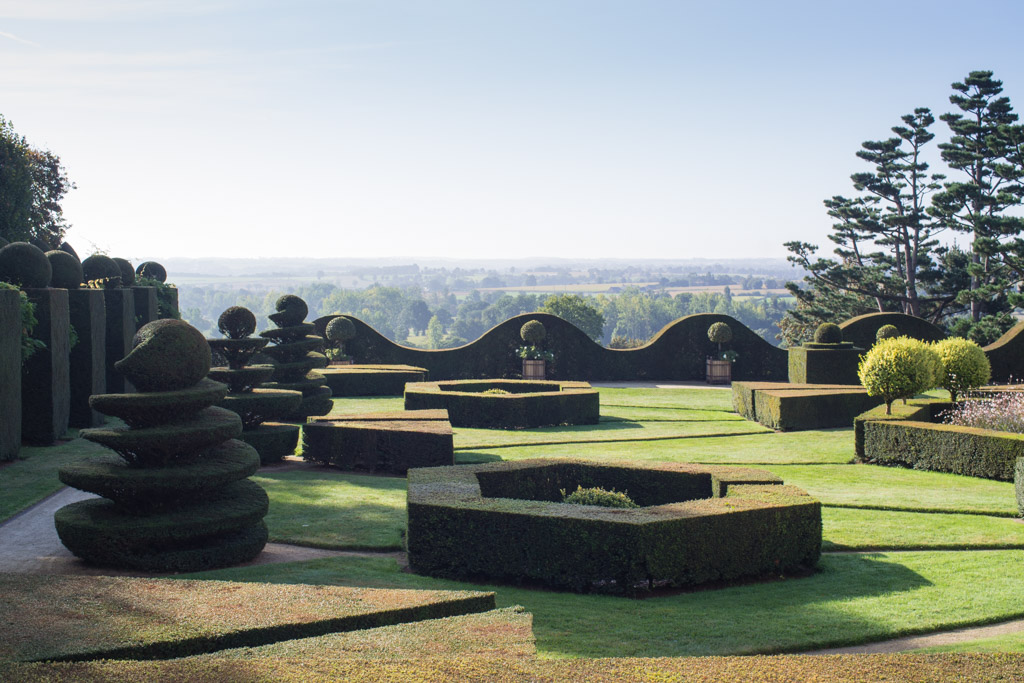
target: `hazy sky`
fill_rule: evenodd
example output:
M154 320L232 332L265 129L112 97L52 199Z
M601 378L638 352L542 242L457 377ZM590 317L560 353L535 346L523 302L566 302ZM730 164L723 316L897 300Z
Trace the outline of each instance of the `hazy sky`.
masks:
M848 174L867 167L853 156L863 140L885 138L902 115L921 105L948 112L949 84L976 69L992 69L1017 107L1024 108L1023 2L902 1L468 0L0 0L0 112L32 143L58 152L78 186L65 201L70 241L84 257L94 245L126 258L170 256L440 256L675 257L784 256L783 241L797 238L825 245L829 224L821 199L851 191Z

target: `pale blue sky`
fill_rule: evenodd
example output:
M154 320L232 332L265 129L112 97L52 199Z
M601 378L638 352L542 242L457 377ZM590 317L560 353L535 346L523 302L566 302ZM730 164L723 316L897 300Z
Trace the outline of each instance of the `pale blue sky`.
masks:
M1023 2L695 2L659 0L360 0L271 2L255 0L0 0L0 112L32 142L59 153L79 187L65 202L74 247L90 254L90 243L130 259L164 255L474 257L674 257L783 256L789 238L825 244L829 223L820 200L851 191L848 174L867 168L853 156L863 140L884 138L901 115L920 105L947 112L949 84L976 69L992 69L1017 107L1024 107Z

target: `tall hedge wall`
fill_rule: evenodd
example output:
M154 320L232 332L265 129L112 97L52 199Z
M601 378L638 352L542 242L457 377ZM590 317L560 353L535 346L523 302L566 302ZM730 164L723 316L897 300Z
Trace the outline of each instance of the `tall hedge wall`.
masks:
M1020 381L1024 380L1024 323L1019 323L1005 333L996 341L983 348L991 364L991 379L993 383L1003 382Z
M885 325L894 325L902 335L930 342L943 339L947 336L942 329L926 320L901 313L871 313L852 318L839 325L843 332L843 340L849 342L862 349L869 349L875 344L877 331Z
M548 332L542 346L555 354L555 364L548 368L550 379L594 380L704 380L706 356L717 352L717 346L707 338L707 330L714 322L727 322L735 335L727 347L740 354L732 369L733 380L785 381L788 372L786 352L770 344L744 325L730 316L715 314L697 314L678 319L664 328L648 343L636 349L619 350L602 347L569 322L547 313L531 313L516 316L494 327L477 340L459 348L440 350L422 350L397 345L357 318L347 316L356 326L356 337L346 343L346 351L360 363L406 364L426 368L432 380L479 378L516 378L521 376L522 364L515 351L523 345L519 329L529 320L539 320Z

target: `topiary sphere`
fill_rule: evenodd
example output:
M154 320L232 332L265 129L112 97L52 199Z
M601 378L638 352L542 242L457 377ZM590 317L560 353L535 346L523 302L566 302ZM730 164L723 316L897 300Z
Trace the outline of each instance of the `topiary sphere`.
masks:
M83 275L83 281L87 282L115 277L120 278L121 274L120 267L111 258L101 254L94 254L85 259L82 263Z
M48 241L41 238L42 237L34 236L29 239L30 243L38 248L45 253L53 249L53 247Z
M70 244L65 241L60 244L59 250L63 251L73 256L77 261L81 262L80 257Z
M990 362L983 349L973 341L957 337L951 337L934 343L934 348L941 361L938 385L950 392L951 400L955 401L965 393L988 382L991 376Z
M328 340L344 342L353 338L356 334L355 326L349 319L343 316L339 316L330 320L325 329L325 335Z
M121 281L121 287L129 287L133 285L135 280L135 269L129 261L123 258L113 257L112 260L118 267L120 271Z
M282 296L276 301L275 306L277 313L270 318L283 327L298 325L302 323L308 314L308 307L305 301L301 298L292 294L287 294Z
M241 339L247 337L255 331L257 324L256 318L252 311L242 306L232 306L225 310L218 319L218 328L222 334L231 339Z
M166 269L159 263L151 261L141 263L136 270L136 275L139 277L155 280L162 283L166 282L167 276Z
M208 374L212 363L211 351L208 343L198 330L182 320L172 319L161 319L149 323L140 328L133 340L133 348L126 357L115 363L115 368L120 372L140 391L146 392L159 391L174 391L194 386Z
M876 341L881 341L885 339L894 338L899 336L899 330L895 325L887 324L879 328L876 333Z
M77 258L65 251L57 249L49 251L45 254L51 266L52 272L50 286L65 289L78 289L82 283L83 273L82 266Z
M0 249L0 280L14 284L22 288L44 288L49 285L52 275L52 269L49 260L43 251L31 244L24 242L13 242Z
M814 335L814 343L833 344L841 343L844 340L842 330L836 323L822 323L816 329Z
M722 343L728 343L734 337L731 329L726 322L716 322L709 327L707 334L710 341L721 344Z
M545 339L546 335L546 331L542 323L536 320L531 320L523 325L520 331L521 338L528 344L535 346Z

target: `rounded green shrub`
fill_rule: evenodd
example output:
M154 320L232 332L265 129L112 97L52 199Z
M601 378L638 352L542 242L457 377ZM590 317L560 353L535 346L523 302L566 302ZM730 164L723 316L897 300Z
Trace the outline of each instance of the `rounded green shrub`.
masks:
M842 329L836 323L822 323L816 329L814 335L814 342L825 344L837 344L843 342L843 336Z
M876 341L881 341L885 339L894 338L900 336L898 328L894 325L888 324L879 328L876 333Z
M0 280L16 285L22 288L44 288L49 285L52 275L51 265L44 252L34 245L24 242L14 242L0 248Z
M305 319L308 314L308 306L304 300L296 295L290 294L286 294L278 298L275 304L276 313L269 316L272 321L280 327L287 327L301 324Z
M709 327L708 330L707 335L710 341L718 344L729 343L733 338L733 332L726 322L716 322Z
M173 319L161 319L149 323L140 328L133 340L134 347L125 358L115 363L115 368L120 372L141 391L172 391L193 386L207 375L211 366L211 351L208 343L199 331L184 321Z
M95 254L88 257L82 262L83 274L83 281L88 282L96 280L105 280L111 278L121 278L121 268L109 257L102 254Z
M983 350L975 342L957 337L952 337L937 342L933 345L941 363L938 385L950 392L951 400L955 401L965 393L988 382L991 376L991 369L989 361Z
M135 272L137 277L154 280L162 283L166 282L167 276L166 269L159 263L151 261L147 261L139 265Z
M222 312L218 319L218 328L220 332L230 339L241 339L250 335L255 331L257 324L256 318L252 311L242 306L232 306Z
M560 490L564 503L580 505L587 505L616 508L635 508L640 507L624 492L617 492L614 488L609 491L601 487L584 488L578 484L576 491L566 494L565 488Z
M122 258L114 257L111 260L118 266L120 274L122 287L129 287L133 285L135 280L135 267L127 260Z
M63 250L52 250L45 253L52 270L52 275L50 283L51 287L66 289L76 289L80 287L83 277L82 265L74 256Z
M77 261L81 262L80 257L71 245L65 241L61 243L58 249L67 253L73 256Z
M325 328L325 335L328 340L338 342L344 342L350 340L355 337L356 333L354 324L347 318L343 316L338 316L330 321Z
M546 331L542 323L536 320L531 320L524 324L520 331L521 338L528 344L535 346L544 340L546 336Z
M933 349L922 341L906 337L897 337L880 341L871 348L861 360L858 370L860 380L870 396L881 396L886 403L886 414L891 414L891 403L898 398L909 398L935 386L938 378L939 360Z

